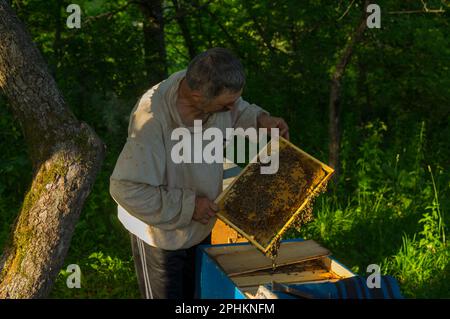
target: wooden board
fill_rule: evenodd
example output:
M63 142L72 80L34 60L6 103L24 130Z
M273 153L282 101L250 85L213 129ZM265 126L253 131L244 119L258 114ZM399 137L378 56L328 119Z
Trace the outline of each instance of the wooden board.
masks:
M321 258L303 261L294 264L277 267L275 270L271 269L260 270L255 272L233 276L229 278L239 287L245 287L268 284L272 282L285 283L294 283L318 281L337 279L342 278L327 269Z
M235 246L227 246L211 247L206 249L207 253L215 260L228 276L232 277L241 274L249 273L259 270L272 269L272 260L261 253L251 245L237 245ZM290 242L283 242L280 246L279 253L275 261L276 265L280 266L292 264L308 260L315 259L330 255L330 251L324 248L312 240L309 240L300 242L296 241Z
M309 221L312 217L301 214L308 206L314 197L322 190L333 173L333 169L322 163L283 138L280 138L278 151L280 159L278 173L265 175L259 173L260 164L254 162L247 165L215 201L220 209L217 216L223 221L234 229L264 253L268 253L292 223L296 221L302 223ZM259 154L266 154L266 148L271 149L273 142L271 140Z
M336 261L330 258L323 258L323 262L325 267L335 274L343 278L347 278L355 276L356 275Z
M268 276L261 271L256 272L231 278L245 296L250 299L260 298L264 299L279 298L274 295L271 297L266 294L265 296L258 296L258 292L264 284L269 284L274 281L281 280L277 282L301 284L322 283L330 282L333 283L345 278L352 277L356 275L340 264L329 256L320 258L320 262L324 268L318 272L312 274L310 269L308 273L303 273L299 271L292 276L284 276L279 274L275 276ZM285 274L292 274L292 272L284 271ZM320 279L321 277L326 279Z
M251 286L268 284L274 281L282 283L289 283L308 282L326 280L333 279L337 279L333 274L323 269L315 271L310 271L287 273L269 274L259 275L255 275L241 276L230 278L238 287L247 287Z

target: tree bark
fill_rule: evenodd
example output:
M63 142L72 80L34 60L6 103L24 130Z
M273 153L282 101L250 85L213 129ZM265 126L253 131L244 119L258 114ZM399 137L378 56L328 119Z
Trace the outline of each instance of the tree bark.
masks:
M341 139L341 130L340 115L341 111L340 107L341 101L340 99L341 95L341 82L346 68L351 58L355 46L360 40L366 28L366 21L367 15L366 11L369 1L366 0L363 7L363 14L361 19L351 38L344 49L343 53L339 59L338 63L332 76L329 103L329 165L336 170L333 179L336 183L340 174L340 159L339 154Z
M57 79L57 75L58 65L61 60L61 31L62 33L61 13L63 2L62 0L56 0L54 6L55 4L55 36L53 44L53 61L52 70L53 76L56 80Z
M66 104L42 57L26 31L5 0L0 0L0 88L4 93L15 116L21 125L33 165L33 181L24 201L10 238L0 259L0 298L41 298L47 296L59 271L62 266L69 247L73 232L84 202L91 190L104 156L104 145L94 132L88 125L78 122Z

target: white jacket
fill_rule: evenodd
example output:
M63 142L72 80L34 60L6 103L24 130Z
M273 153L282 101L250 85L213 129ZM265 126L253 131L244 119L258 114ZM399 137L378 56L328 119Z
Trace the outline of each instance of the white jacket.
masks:
M171 140L172 129L184 126L176 108L177 93L180 82L184 77L186 70L173 73L169 78L153 87L142 96L132 111L128 131L127 141L118 159L110 181L110 194L119 205L119 218L128 230L153 246L168 250L186 249L199 243L209 235L216 221L213 217L207 225L192 220L196 196L205 196L213 201L222 191L223 163L187 163L175 164L171 159L171 148L178 142ZM247 102L240 98L232 112L215 113L202 125L204 130L210 127L218 127L225 137L226 128L240 127L245 128L257 126L257 117L264 110L258 106ZM194 134L191 129L192 139Z

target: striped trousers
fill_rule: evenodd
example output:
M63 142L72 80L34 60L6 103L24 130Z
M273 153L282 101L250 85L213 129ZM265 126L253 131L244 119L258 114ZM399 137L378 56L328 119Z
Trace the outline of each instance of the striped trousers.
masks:
M196 249L198 245L185 249L170 251L155 247L149 245L131 233L131 244L136 273L141 294L142 297L148 299L191 299L195 298L195 273ZM210 244L211 240L209 235L201 244Z

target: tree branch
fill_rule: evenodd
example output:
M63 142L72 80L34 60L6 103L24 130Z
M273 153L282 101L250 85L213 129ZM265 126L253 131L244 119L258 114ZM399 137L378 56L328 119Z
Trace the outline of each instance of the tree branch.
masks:
M348 13L353 5L355 1L356 0L353 0L347 8L341 17L340 17L336 20L339 21L343 19Z
M413 10L395 11L391 11L387 13L392 14L408 14L423 13L427 13L438 14L447 12L443 9L442 5L439 9L429 9L427 6L426 2L423 0L421 0L423 6L422 10Z
M143 3L140 1L135 1L134 0L127 2L125 5L121 6L114 10L109 12L102 13L98 15L94 16L89 16L85 19L84 24L88 24L94 21L104 18L109 19L116 15L117 14L126 10L131 4L135 4L139 5Z
M422 13L437 14L441 14L446 12L445 10L441 8L442 9L434 9L436 10L428 9L427 11L423 10L414 10L396 11L390 11L387 13L392 14L411 14Z

